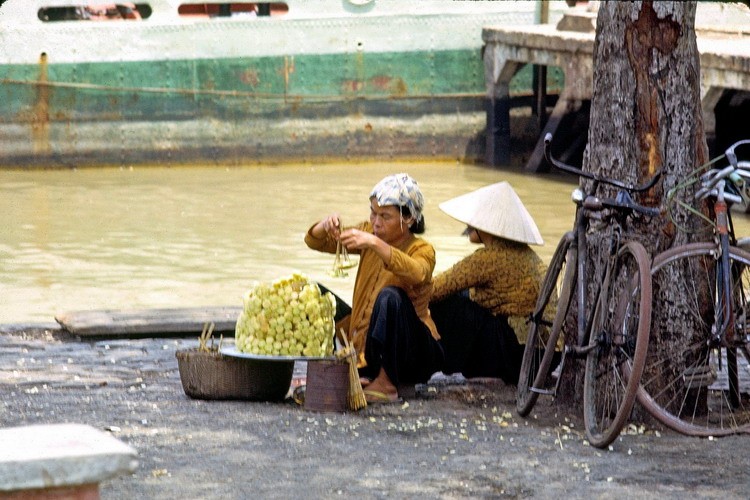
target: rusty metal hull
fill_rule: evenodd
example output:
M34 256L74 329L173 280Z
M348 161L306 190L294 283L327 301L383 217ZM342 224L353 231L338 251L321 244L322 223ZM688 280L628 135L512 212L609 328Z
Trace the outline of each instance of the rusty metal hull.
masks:
M203 162L232 163L302 161L349 158L439 157L472 160L481 158L485 123L485 90L481 32L483 25L533 21L533 3L424 1L415 9L412 2L345 0L310 2L289 1L286 18L180 18L173 0L153 0L151 17L139 22L44 22L33 18L41 5L88 3L67 1L7 0L0 9L0 167L74 167L82 165Z

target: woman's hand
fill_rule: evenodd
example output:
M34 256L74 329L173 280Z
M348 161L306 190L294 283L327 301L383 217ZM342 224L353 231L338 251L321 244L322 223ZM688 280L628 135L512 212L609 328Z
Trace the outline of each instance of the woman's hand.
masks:
M374 234L356 229L347 229L341 233L340 240L345 247L350 251L354 250L360 252L366 249L374 251L383 261L386 265L390 262L391 254L391 246Z
M340 217L336 212L322 219L314 228L312 232L314 237L321 239L329 235L336 239L340 238Z
M340 234L340 239L343 245L349 250L356 250L371 249L375 247L380 240L378 237L371 233L355 229L347 229Z

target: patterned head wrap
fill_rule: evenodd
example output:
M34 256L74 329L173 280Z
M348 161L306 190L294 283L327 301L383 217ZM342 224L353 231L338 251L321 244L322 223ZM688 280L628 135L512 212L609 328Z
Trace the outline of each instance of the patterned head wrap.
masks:
M379 206L384 206L393 205L401 207L406 207L416 223L422 219L422 211L424 207L424 199L417 182L412 177L405 173L391 175L386 177L376 184L371 193L370 198L375 198Z

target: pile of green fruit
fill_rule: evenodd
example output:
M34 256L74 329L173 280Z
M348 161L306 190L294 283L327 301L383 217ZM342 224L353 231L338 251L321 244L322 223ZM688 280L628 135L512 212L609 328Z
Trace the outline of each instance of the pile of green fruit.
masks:
M322 294L318 286L303 275L296 273L289 277L277 280L271 283L258 283L243 296L243 309L236 323L235 344L238 351L253 354L315 357L330 356L333 352L335 298L330 292Z

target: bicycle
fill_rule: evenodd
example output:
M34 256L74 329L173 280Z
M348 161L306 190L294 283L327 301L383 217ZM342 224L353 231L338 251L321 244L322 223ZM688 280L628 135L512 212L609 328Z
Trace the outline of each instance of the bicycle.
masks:
M576 206L573 229L562 237L554 253L543 282L535 310L529 319L529 327L517 389L517 412L522 416L528 415L541 393L556 396L561 376L549 376L554 361L559 357L559 364L555 372L561 374L567 357L585 358L584 389L584 421L589 442L596 447L605 448L619 435L627 420L634 403L639 380L645 361L650 325L652 296L651 291L650 259L643 245L629 237L625 231L628 219L637 216L658 216L661 210L636 204L630 193L643 192L653 187L661 176L659 172L644 185L636 186L583 171L552 158L550 151L551 133L545 136L545 159L556 168L592 181L591 189L586 193L582 187L575 188L572 198ZM586 234L595 221L601 221L609 230L604 271L596 281L594 308L587 307L586 294L588 281L587 264L588 252ZM575 287L578 305L575 343L563 342L574 327L566 321ZM595 195L601 183L619 189L615 198L599 198Z
M700 214L702 219L711 223L713 241L684 244L661 253L654 258L652 269L655 296L678 283L684 284L682 292L686 299L683 304L654 304L655 318L668 317L657 328L668 340L649 347L644 371L636 399L655 418L667 427L684 434L696 436L717 436L750 431L750 404L741 389L741 370L750 378L750 338L747 319L748 311L747 295L750 291L750 253L738 247L728 205L749 200L746 178L750 180L750 162L738 162L735 149L749 140L737 142L711 164L726 156L730 165L720 169L710 169L694 181L702 184L695 194L697 200L707 200L712 219ZM668 201L673 199L676 189L668 195ZM662 315L663 307L670 307L669 311Z

